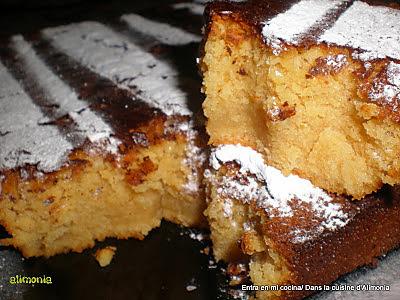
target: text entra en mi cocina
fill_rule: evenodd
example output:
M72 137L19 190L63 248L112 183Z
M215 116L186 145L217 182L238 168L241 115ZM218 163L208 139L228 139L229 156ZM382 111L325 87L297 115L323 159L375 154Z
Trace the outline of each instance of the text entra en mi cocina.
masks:
M390 285L382 285L362 284L354 285L340 284L335 285L242 285L241 288L244 291L390 291Z

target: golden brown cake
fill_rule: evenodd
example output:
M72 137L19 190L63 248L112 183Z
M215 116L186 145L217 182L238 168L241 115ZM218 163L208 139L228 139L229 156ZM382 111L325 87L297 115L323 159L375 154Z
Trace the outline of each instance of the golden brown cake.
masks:
M327 191L350 195L357 200L379 189L384 184L397 185L400 180L400 117L398 109L400 98L400 12L398 3L382 5L383 1L333 1L315 0L293 1L249 1L243 3L218 2L209 5L206 13L207 23L203 57L200 63L204 77L203 89L205 93L204 112L208 119L207 128L212 146L240 143L249 146L263 154L268 164L277 168L285 174L298 174Z
M179 85L177 72L162 55L151 54L150 50L100 23L84 22L45 30L34 36L15 36L2 45L0 71L0 221L11 237L1 240L1 245L10 245L20 250L25 257L46 256L72 251L81 251L108 237L141 239L164 219L187 226L204 226L203 213L205 206L201 183L202 165L205 157L203 151L203 136L194 121L190 107L190 96Z
M360 266L374 264L377 257L400 245L400 192L398 187L387 187L379 192L368 196L359 201L352 201L348 198L329 193L312 185L310 181L301 178L296 175L285 176L276 168L266 165L261 154L248 147L237 145L223 145L212 150L209 169L205 177L208 184L208 207L206 213L210 224L214 255L217 260L241 264L245 263L249 265L249 275L252 285L245 282L237 282L241 290L254 291L257 299L301 299L313 293L320 292L323 285L328 285L340 276L350 272ZM258 285L258 290L253 289Z

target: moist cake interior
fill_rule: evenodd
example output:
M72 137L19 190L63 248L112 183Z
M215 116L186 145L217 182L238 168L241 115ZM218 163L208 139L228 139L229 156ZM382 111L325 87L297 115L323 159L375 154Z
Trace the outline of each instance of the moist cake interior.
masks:
M276 11L282 8L278 1L251 1L246 4L234 4L218 3L210 6L207 36L201 65L204 76L203 88L206 95L204 110L207 120L207 130L210 136L210 145L239 144L250 146L264 154L269 164L283 171L286 175L293 173L311 180L314 184L331 192L350 195L357 199L378 190L385 182L392 185L399 182L399 169L400 130L398 113L400 66L397 62L387 58L363 60L357 57L353 48L326 42L322 40L338 27L346 31L348 19L363 11L388 21L381 29L368 29L360 18L358 26L372 36L376 35L393 40L388 52L395 46L398 35L392 27L398 27L399 10L377 7L357 1L343 13L343 1L336 1L337 7L331 8L329 2L324 2L322 7L336 18L330 30L324 28L326 20L321 17L321 25L313 25L322 42L317 43L314 37L301 32L302 21L299 16L307 16L316 22L311 13L313 5L319 9L316 1L303 1L276 16ZM284 23L297 21L300 28L296 39L289 40L291 29L284 29ZM353 37L356 41L370 38L370 36ZM343 39L351 38L349 32Z

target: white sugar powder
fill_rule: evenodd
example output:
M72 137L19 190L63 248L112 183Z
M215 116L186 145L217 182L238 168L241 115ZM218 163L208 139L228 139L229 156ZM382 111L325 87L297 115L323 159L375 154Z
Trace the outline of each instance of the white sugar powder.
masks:
M347 64L347 59L346 55L340 54L336 55L330 55L326 57L326 64L331 67L335 69L339 69L341 68Z
M172 5L173 8L178 10L181 9L188 9L192 14L197 15L202 15L204 12L204 5L196 3L184 2L182 3L177 3Z
M224 199L223 206L223 212L225 217L231 217L233 212L232 211L233 203L231 199Z
M371 90L368 95L369 99L373 101L383 101L387 103L392 103L396 98L400 100L400 65L392 62L387 65L386 76L388 83L383 82L379 80L373 81Z
M361 1L355 1L336 21L331 27L325 30L318 39L317 42L349 47L354 48L353 58L366 61L378 58L383 58L387 57L400 60L400 10L382 6L370 5ZM284 49L282 41L295 45L302 41L302 37L310 29L314 26L320 27L324 31L323 24L324 17L328 16L348 1L302 0L294 5L286 11L262 23L263 26L262 33L265 40L273 49L274 53L277 54Z
M211 152L210 163L211 167L217 170L224 164L228 162L235 162L240 166L239 173L236 177L223 176L218 183L217 192L223 196L240 200L245 203L256 201L257 206L264 209L268 213L269 217L292 217L294 214L292 203L294 199L310 206L313 214L321 220L318 228L306 234L310 234L328 229L329 230L334 230L347 224L349 217L342 209L341 205L333 202L331 197L318 187L313 186L311 182L294 175L285 176L277 169L266 165L261 154L248 147L244 147L240 145L224 145L218 147Z
M38 83L50 97L51 103L58 105L54 113L56 118L65 115L69 115L77 125L77 131L83 138L87 138L90 142L95 143L101 141L106 141L108 145L106 149L110 150L116 154L118 141L110 142L115 139L112 137L113 131L110 126L106 123L89 108L87 103L79 99L75 92L51 71L49 68L37 55L30 44L24 40L22 36L14 36L12 39L12 45L24 63L26 70L33 78L37 78Z
M192 120L186 122L180 123L171 130L178 132L185 132L187 141L186 146L186 156L182 163L185 166L189 168L189 172L187 176L187 180L183 187L184 190L189 193L198 193L200 188L201 182L201 178L199 170L201 169L207 159L205 150L197 145L197 141L198 133L194 128L194 124Z
M307 200L311 198L331 199L323 190L312 185L310 181L301 178L295 175L284 176L278 169L265 165L264 160L261 154L248 147L244 147L239 145L225 145L216 148L211 157L211 163L214 169L218 170L221 163L225 163L231 161L237 162L240 166L240 171L244 173L248 172L257 176L258 179L265 181L268 186L268 190L272 197L280 199L285 199L290 200L295 196L302 200Z
M387 76L389 83L399 88L400 88L400 64L397 64L393 62L390 62L387 68Z
M171 114L192 115L187 103L189 100L185 91L180 88L181 83L178 79L179 73L170 63L156 58L141 47L130 42L125 38L104 25L94 22L82 22L82 23L50 28L43 30L44 36L55 46L80 63L101 75L111 80L123 88L129 89L133 87L141 91L141 98L152 106L159 108L167 114Z
M129 27L141 33L146 35L151 36L161 42L168 45L183 45L194 42L201 42L201 36L190 33L179 28L174 27L170 25L147 19L139 15L135 14L129 14L127 15L123 15L121 18Z
M320 0L303 0L298 3L293 5L290 9L283 13L279 14L270 20L263 23L262 33L267 43L271 44L278 51L281 43L280 40L293 44L297 44L297 38L303 34L319 21L333 9L337 7L345 1L335 0L330 1Z
M342 46L348 46L362 51L357 53L355 57L364 60L369 60L379 58L390 57L396 59L400 59L400 11L396 9L380 6L373 6L361 1L355 1L353 5L342 14L331 28L329 29L320 37L319 41Z
M39 125L44 121L48 120L42 113L38 107L33 103L31 98L27 95L17 81L13 78L5 67L0 62L0 146L0 169L5 169L21 167L26 164L37 165L37 169L41 171L48 172L56 170L64 164L70 151L73 149L73 145L62 136L56 126L48 125Z

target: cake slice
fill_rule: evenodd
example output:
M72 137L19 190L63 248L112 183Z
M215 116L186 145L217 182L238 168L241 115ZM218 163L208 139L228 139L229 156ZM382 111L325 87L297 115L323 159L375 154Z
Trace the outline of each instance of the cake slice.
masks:
M213 148L210 160L210 169L206 171L208 207L205 213L209 221L215 258L230 263L248 263L250 282L259 288L255 293L256 299L301 299L313 293L360 266L374 264L375 259L400 245L400 209L398 185L400 133L398 106L400 94L400 12L397 5L382 6L362 1L335 1L313 0L291 1L250 1L244 3L220 2L209 4L205 14L207 24L200 66L204 76L203 87L206 97L203 107L207 120L206 128Z
M205 226L203 212L205 205L202 185L204 136L200 125L196 125L191 108L196 98L191 99L189 82L183 90L181 76L169 61L166 54L152 54L151 49L104 25L94 22L84 22L44 30L32 36L15 36L2 46L0 72L0 222L11 236L0 241L2 245L9 245L19 249L25 257L46 256L73 251L79 252L108 237L143 239L150 230L158 226L163 218L185 226Z
M212 150L210 160L210 169L206 171L206 180L208 184L208 207L205 213L209 220L215 258L234 264L248 264L250 281L253 286L239 281L239 289L255 292L257 299L301 299L311 294L321 291L323 286L327 287L340 276L350 272L363 265L373 265L378 257L400 245L400 199L399 188L387 186L378 193L370 195L359 201L352 201L348 198L326 192L296 175L285 176L276 168L266 165L261 154L248 147L237 145L222 145Z
M400 98L400 12L398 4L382 6L370 1L313 0L293 1L250 1L242 3L217 2L209 5L206 11L207 25L202 59L200 64L204 77L203 88L206 95L204 108L211 145L240 144L252 147L264 155L268 164L277 168L285 174L297 174L325 190L359 199L377 190L385 184L396 185L400 180L400 131L398 106Z

